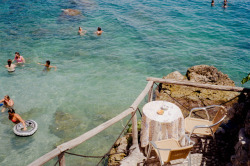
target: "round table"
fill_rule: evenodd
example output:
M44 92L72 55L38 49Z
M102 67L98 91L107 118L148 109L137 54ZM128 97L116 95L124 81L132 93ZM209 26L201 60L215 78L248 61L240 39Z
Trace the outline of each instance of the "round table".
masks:
M142 122L141 131L141 138L140 136L141 143L141 147L146 147L149 143L149 141L156 141L170 138L174 138L178 140L185 134L184 123L184 118L182 113L179 107L172 103L165 101L153 101L144 105L143 110ZM162 115L158 115L157 111L165 109L166 108L167 108Z

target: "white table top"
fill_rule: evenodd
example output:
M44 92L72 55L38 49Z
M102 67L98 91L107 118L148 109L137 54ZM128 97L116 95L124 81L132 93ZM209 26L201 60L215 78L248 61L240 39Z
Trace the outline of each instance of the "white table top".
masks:
M172 103L165 101L154 101L147 103L143 108L143 112L146 117L152 120L157 121L163 123L169 123L176 120L177 119L181 117L183 117L183 115L179 107ZM163 111L165 112L161 115L157 114L158 109L159 110L164 110L161 108L165 106L166 107L167 105L168 109Z
M172 103L165 101L154 101L147 103L143 108L143 112L141 128L141 147L146 147L149 143L149 141L155 141L173 138L178 140L183 136L185 132L184 127L184 118L182 113L179 107ZM162 110L162 106L164 106L168 108L162 115L157 114L157 111Z

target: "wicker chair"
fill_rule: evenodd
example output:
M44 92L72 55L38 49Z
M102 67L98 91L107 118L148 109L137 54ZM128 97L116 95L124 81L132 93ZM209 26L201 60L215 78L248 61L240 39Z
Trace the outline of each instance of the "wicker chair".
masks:
M165 164L172 164L169 162L175 160L179 159L188 159L188 161L186 160L183 161L183 160L180 162L183 163L188 162L188 165L191 166L191 159L189 155L191 150L193 147L194 142L190 141L189 137L185 136L185 137L188 141L185 143L187 146L182 147L178 141L174 139L169 139L158 141L150 141L149 147L147 155L147 160L149 159L152 148L155 150L156 154L160 161L161 166ZM175 163L178 164L180 163Z
M212 105L210 106L197 108L193 108L190 112L189 116L186 118L185 119L185 129L186 133L189 133L189 138L193 135L197 135L210 136L214 137L214 134L227 115L227 111L224 106L218 105ZM197 111L205 111L207 118L208 119L204 119L196 118L191 117L192 113ZM218 110L213 120L210 120L210 117L207 110L210 109L215 109L213 108L218 108Z

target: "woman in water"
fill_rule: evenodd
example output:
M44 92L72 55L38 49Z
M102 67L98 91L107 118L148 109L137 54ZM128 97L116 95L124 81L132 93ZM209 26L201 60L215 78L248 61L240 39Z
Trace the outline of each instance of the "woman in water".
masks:
M4 112L6 108L12 108L14 105L14 101L11 99L10 98L7 94L5 97L4 95L4 99L0 100L0 103L4 102L2 103L4 104L2 109L1 112Z
M12 64L12 60L10 59L8 59L7 63L9 64L5 66L7 68L8 72L14 72L15 70L16 65L14 64Z
M14 109L10 108L8 111L9 115L9 120L16 124L20 123L21 122L22 123L24 128L23 129L23 130L27 130L25 123L25 122L21 117L19 114L16 114Z
M15 57L12 62L14 62L16 60L17 63L25 63L25 58L24 60L23 56L21 56L19 52L15 52Z
M98 35L101 35L103 31L102 31L100 27L98 27L96 32L94 32Z
M81 26L80 28L79 26L78 34L81 36L85 35L87 31L86 30L82 30Z
M45 66L44 70L42 71L50 71L51 68L55 68L55 72L57 68L56 66L52 66L50 65L50 61L48 60L47 59L46 64L37 63L37 64Z

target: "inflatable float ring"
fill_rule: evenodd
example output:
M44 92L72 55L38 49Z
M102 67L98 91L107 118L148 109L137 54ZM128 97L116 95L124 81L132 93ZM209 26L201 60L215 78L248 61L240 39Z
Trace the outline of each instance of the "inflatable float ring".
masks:
M33 120L26 120L25 122L27 129L27 130L25 131L21 130L24 128L22 123L21 122L17 124L13 127L13 131L16 135L21 136L30 136L34 134L38 128L38 127L37 123ZM28 129L29 128L31 127L31 129Z

